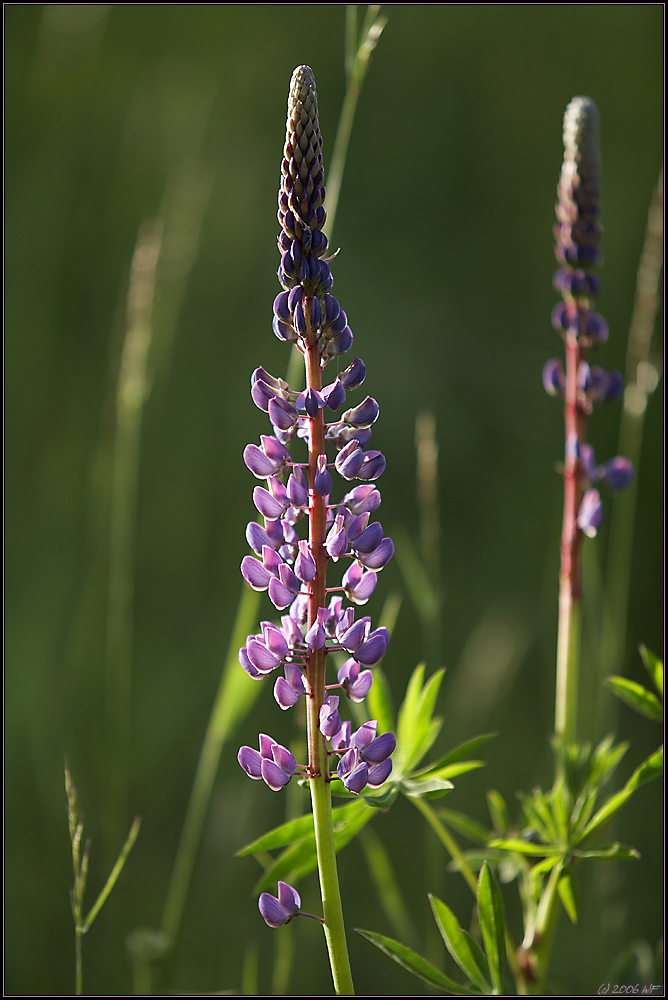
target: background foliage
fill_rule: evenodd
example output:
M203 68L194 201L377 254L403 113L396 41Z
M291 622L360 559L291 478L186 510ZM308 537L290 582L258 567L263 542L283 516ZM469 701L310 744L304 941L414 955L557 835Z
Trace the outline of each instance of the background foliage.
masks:
M343 94L343 7L282 5L13 5L5 5L6 183L6 987L8 994L64 994L73 988L73 940L68 893L72 881L62 771L67 753L92 841L91 899L103 881L136 812L143 816L142 831L121 879L84 946L87 989L128 993L131 975L123 939L138 925L157 926L200 747L236 611L252 484L240 454L266 428L247 391L252 368L284 372L288 353L271 334L271 304L278 289L275 214L288 82L294 66L307 61L316 73L327 166ZM662 5L398 5L388 5L389 19L359 102L335 232L337 288L383 413L373 442L389 459L382 485L385 531L418 545L414 436L417 412L432 410L439 442L442 608L440 636L427 638L407 595L383 666L398 703L417 660L447 669L438 706L445 719L441 750L483 731L498 730L486 769L458 780L447 804L486 823L484 789L494 786L512 801L516 789L549 782L561 490L554 468L563 450L560 408L541 390L540 368L560 345L550 326L553 204L561 157L561 117L573 94L592 95L602 114L604 291L598 303L612 334L597 363L622 369L648 206L662 158ZM125 325L128 277L139 226L159 215L164 220L138 484L130 787L123 814L104 821L111 792L103 732L110 503L116 384ZM267 992L276 937L262 922L249 894L259 871L252 859L233 859L238 848L284 818L285 803L249 782L236 763L236 747L267 728L283 743L295 734L277 731L274 701L267 689L239 734L226 746L169 982L175 990L240 989L246 942L260 949L259 991ZM661 812L647 789L620 823L619 838L640 848L641 861L607 864L576 928L561 925L553 972L568 990L595 992L614 953L636 937L656 943L661 928ZM627 650L611 670L644 682L637 641L660 651L662 638L662 411L656 397L649 405L640 471ZM436 892L459 916L471 906L466 889L413 809L402 802L372 824L395 864L418 937L442 960L425 893ZM340 857L347 923L388 932L357 843ZM353 935L351 956L359 994L412 993L421 986ZM329 975L321 933L314 921L290 925L300 952L289 992L329 992ZM620 708L619 736L633 741L621 778L657 744L651 724ZM590 432L602 458L615 452L619 407L596 414ZM376 617L389 591L407 594L399 557L383 574L369 611ZM603 690L590 681L582 736L600 739ZM588 550L587 577L595 584L605 565L607 526ZM314 875L300 887L306 910L318 906ZM591 665L599 639L591 628L584 638Z

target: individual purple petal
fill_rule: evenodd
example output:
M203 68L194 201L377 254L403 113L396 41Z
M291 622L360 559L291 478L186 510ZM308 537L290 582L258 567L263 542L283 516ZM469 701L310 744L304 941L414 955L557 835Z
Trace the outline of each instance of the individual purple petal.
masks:
M279 548L285 540L284 525L282 519L269 519L265 518L265 531L267 535L269 547L275 549Z
M272 754L274 762L290 777L296 772L296 761L293 755L288 749L281 745L275 743L272 747Z
M276 679L274 687L274 696L276 701L281 709L286 710L293 706L297 702L299 695L282 676Z
M289 653L289 647L286 638L281 629L269 622L262 622L261 625L264 642L267 648L281 660Z
M319 727L322 734L328 738L333 736L339 732L341 728L341 721L338 710L339 696L328 696L320 708L319 719Z
M393 733L389 732L378 737L360 751L364 760L371 764L378 764L384 762L393 753L396 746L396 739Z
M554 358L547 361L543 367L542 376L543 387L549 395L563 397L565 392L565 379L563 365L559 358Z
M275 499L269 491L262 487L256 486L253 491L253 500L256 507L261 514L269 519L279 519L286 507Z
M624 377L619 371L613 369L608 372L607 385L603 397L603 401L611 401L621 398L624 392Z
M370 516L369 512L365 512L350 519L348 519L346 527L349 538L352 544L367 528Z
M261 591L268 588L272 575L263 564L257 559L251 556L247 556L242 560L241 567L241 571L242 575L246 581L254 590Z
M304 676L301 669L296 664L286 663L285 666L285 678L291 688L299 694L304 694L306 690L304 680Z
M356 660L366 666L372 666L379 662L386 650L389 640L389 633L386 627L382 627L372 632L371 632L366 642L356 650L352 651Z
M246 746L242 746L238 753L238 761L241 766L248 776L256 780L262 778L261 768L262 760L261 754L258 751Z
M367 512L373 512L380 506L381 500L381 495L377 488L371 484L362 484L351 491L344 497L343 504L355 515Z
M298 507L306 507L308 504L308 492L293 472L289 477L287 485L287 494L291 504Z
M260 672L251 662L248 657L246 647L242 647L239 651L238 658L240 664L253 680L261 680L267 675Z
M347 390L356 388L363 383L366 374L364 362L360 358L356 358L338 377Z
M291 604L295 596L294 592L289 589L282 582L273 576L268 583L268 594L275 607L279 610L283 610Z
M278 881L278 900L285 910L294 916L298 912L301 906L301 899L297 890L285 882Z
M635 476L634 468L632 462L627 458L623 456L617 456L600 466L598 472L601 480L609 489L620 491L626 489L634 482Z
M354 702L359 703L364 700L372 685L373 677L370 670L360 671L360 666L355 659L351 657L342 666L338 672L338 680L348 698Z
M351 733L351 725L350 721L346 721L342 725L339 731L331 737L331 746L333 750L350 749Z
M257 379L251 386L251 396L257 407L267 413L269 403L276 395L276 390L261 379Z
M247 644L247 654L250 661L260 673L271 673L280 663L282 660L273 653L262 643L255 639L251 639Z
M263 759L261 765L261 776L267 785L274 791L278 791L290 782L291 775L286 773L282 768L271 760Z
M326 642L326 633L324 628L320 622L316 621L308 631L305 637L305 641L308 648L312 651L322 648Z
M386 460L382 453L378 451L369 451L364 453L364 459L363 464L357 474L357 478L366 481L376 480L384 471L386 466Z
M281 619L283 633L285 636L290 649L294 649L303 643L303 638L302 633L294 619L289 615L284 615Z
M325 401L327 406L330 410L335 411L345 402L346 398L345 390L339 378L336 378L335 382L325 387L322 391L322 396Z
M260 556L264 545L271 545L267 532L257 522L250 522L246 528L246 538L251 548Z
M290 462L290 454L286 447L275 437L270 435L261 435L262 449L269 459L275 463L275 473L278 474L284 464Z
M358 557L365 567L372 570L380 570L390 561L394 554L394 546L391 538L385 537L371 554L362 554Z
M322 454L317 457L317 469L314 484L315 491L321 496L327 496L331 493L332 487L332 481L331 476L326 466L326 456Z
M367 782L370 787L378 787L386 781L392 770L392 760L389 758L382 763L368 767L368 775Z
M358 473L364 463L364 454L357 440L353 440L346 445L337 455L335 461L335 466L340 475L347 480L351 480L357 477Z
M357 749L353 748L346 753L341 759L337 768L337 775L342 781L347 790L359 794L366 785L368 776L368 768L365 762L361 760Z
M243 455L244 462L251 472L258 478L267 478L276 472L276 463L270 458L265 453L262 449L253 444L248 444L244 450Z
M258 902L258 907L261 914L268 926L272 928L277 928L289 922L293 915L288 913L275 897L270 894L265 892L260 895Z
M353 586L348 582L342 581L349 599L358 605L362 605L366 603L375 589L377 582L377 574L373 571L367 571L362 574L358 582ZM355 563L351 565L357 566L359 564Z
M343 413L341 419L351 425L358 428L365 428L371 426L377 419L379 415L379 406L376 400L368 395L362 402L355 407L348 410Z
M330 557L336 562L346 551L348 542L346 530L343 526L344 520L343 515L337 515L335 522L328 534L325 541L325 547Z
M598 477L595 454L593 446L588 443L584 442L579 444L578 451L581 469L584 477L588 483L592 483L596 481Z
M296 422L298 418L297 410L288 402L278 397L273 397L268 404L268 413L272 424L284 431L290 430Z
M373 522L357 537L354 540L351 544L356 553L370 554L376 550L380 544L383 538L383 530L380 522Z
M294 572L298 579L305 583L311 582L316 574L316 564L311 554L306 540L299 541L299 553L295 561Z
M378 724L377 720L369 720L354 733L351 738L351 745L355 746L358 750L363 751L365 747L369 746L377 736L377 730Z
M341 333L329 340L326 348L328 355L340 355L347 352L353 344L353 335L349 326L346 326Z
M364 644L368 634L370 620L367 616L357 621L342 634L338 637L340 645L350 653L354 653L358 648Z
M576 525L586 536L591 538L595 537L600 527L603 520L603 508L599 493L596 489L588 489L583 496L577 516Z

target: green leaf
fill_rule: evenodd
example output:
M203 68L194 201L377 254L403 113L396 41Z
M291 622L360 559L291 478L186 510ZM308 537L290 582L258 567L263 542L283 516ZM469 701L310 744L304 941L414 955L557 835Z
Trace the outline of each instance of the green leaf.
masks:
M429 898L436 922L445 944L452 957L462 970L477 987L484 993L489 993L491 988L479 969L467 940L453 912L438 898L430 894Z
M455 787L450 780L434 777L428 777L417 780L403 779L401 783L401 789L407 796L431 799L440 798Z
M487 960L480 946L470 933L463 929L462 931L468 943L474 958L482 976L485 981L489 983L490 977L490 972Z
M414 777L431 772L433 770L437 770L460 760L476 750L482 745L497 735L496 733L489 733L461 743L436 762L413 774Z
M473 842L482 845L486 845L488 838L488 831L480 824L465 814L452 810L443 808L439 810L438 814L447 825Z
M314 835L314 824L312 812L285 823L261 836L236 852L236 856L244 856L264 851L268 851L289 845ZM344 826L348 822L352 821L358 812L364 808L362 801L357 799L351 804L332 809L332 818L335 828Z
M651 678L660 696L663 697L663 691L664 669L663 661L651 651L643 644L639 644L639 652L646 670Z
M563 845L547 844L536 844L517 838L502 838L490 840L489 847L498 848L508 851L534 856L541 856L563 854Z
M425 771L415 772L411 774L411 778L452 778L468 772L472 770L481 768L486 766L486 762L478 760L454 762L441 767L430 768Z
M406 946L388 937L356 927L356 931L405 969L434 987L455 995L475 995L474 991L452 980L421 956Z
M632 791L644 784L661 776L663 772L663 747L660 747L637 768L628 780L625 786L627 790Z
M254 888L254 892L259 893L272 886L279 879L292 883L300 880L317 868L315 835L313 834L284 850L266 870ZM371 818L374 814L373 808L363 801L353 803L358 806L358 810L337 823L334 828L334 846L337 853L350 842ZM345 810L350 807L341 807Z
M663 706L655 694L636 682L620 676L611 676L605 679L606 686L614 695L639 713L654 721L663 722Z
M432 746L440 731L442 724L442 719L432 719L432 713L445 670L436 671L423 687L425 664L420 664L414 671L409 681L404 701L399 711L397 727L397 750L395 756L395 764L398 774L405 774L415 767Z
M569 868L565 867L562 872L557 884L557 889L559 897L566 912L572 924L577 923L579 906L579 893L578 886Z
M492 789L487 792L487 802L494 830L497 834L502 835L506 833L510 828L510 822L505 801L498 791Z
M488 864L485 862L480 870L477 889L479 920L493 987L498 993L501 989L503 959L505 952L505 929L502 902L498 887Z
M616 843L591 850L573 850L573 855L580 858L594 858L623 860L640 858L639 852L633 847Z

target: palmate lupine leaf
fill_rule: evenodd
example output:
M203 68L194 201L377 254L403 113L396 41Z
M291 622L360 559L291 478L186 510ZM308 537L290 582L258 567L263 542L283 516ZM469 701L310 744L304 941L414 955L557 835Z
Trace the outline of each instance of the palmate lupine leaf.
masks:
M405 969L434 987L454 995L477 995L478 991L459 984L447 976L421 956L406 946L386 936L362 929L356 928L357 932L367 939L383 952Z
M579 890L578 885L569 867L565 866L557 884L557 891L561 902L572 924L577 923L579 908Z
M279 879L293 884L306 876L317 868L317 859L315 835L311 834L286 849L270 864L254 887L254 893L260 893L275 884ZM353 839L374 814L374 809L361 799L352 804L360 806L352 814L334 828L334 847L336 854Z
M314 824L312 812L284 823L256 839L236 852L236 856L244 856L264 851L268 851L287 846L305 839L314 833ZM357 799L349 804L332 810L332 817L335 828L342 829L350 822L354 821L357 813L365 810L363 800Z
M582 841L614 816L625 804L638 787L660 776L663 772L663 748L659 748L636 769L627 782L623 789L609 797L588 823L579 838L578 842Z

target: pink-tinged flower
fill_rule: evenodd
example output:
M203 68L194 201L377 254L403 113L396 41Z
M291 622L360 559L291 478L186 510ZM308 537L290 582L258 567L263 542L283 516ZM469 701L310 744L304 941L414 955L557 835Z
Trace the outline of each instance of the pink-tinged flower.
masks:
M588 537L592 538L595 537L603 521L603 508L599 493L596 489L589 489L585 493L582 499L578 513L576 523L577 527Z
M238 755L239 763L248 776L255 780L262 779L273 791L278 791L290 781L296 770L296 760L289 750L276 742L270 737L265 734L260 734L259 740L260 752L246 746L240 748Z
M372 685L373 678L371 670L361 671L360 665L355 659L351 657L342 666L338 672L338 680L348 698L353 701L358 703L364 700Z
M341 721L338 710L339 696L328 696L320 709L319 724L320 731L326 738L330 738L339 732L341 728Z
M301 900L297 890L285 882L278 881L278 899L267 892L261 894L258 901L258 905L260 912L268 926L277 928L287 923L300 912Z

